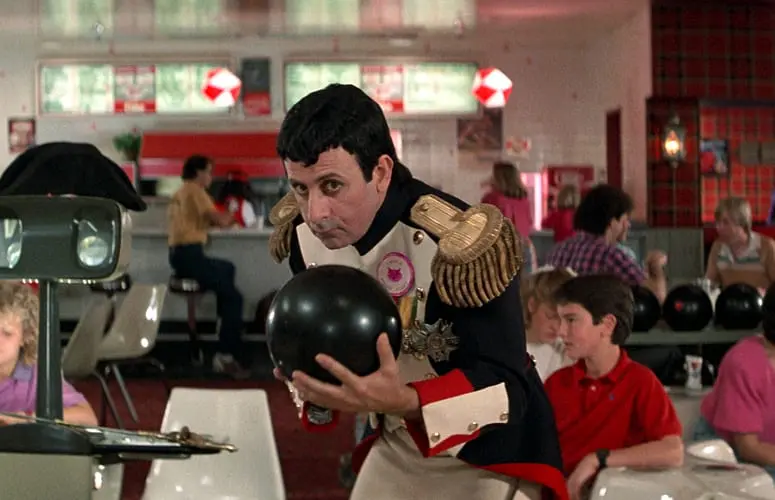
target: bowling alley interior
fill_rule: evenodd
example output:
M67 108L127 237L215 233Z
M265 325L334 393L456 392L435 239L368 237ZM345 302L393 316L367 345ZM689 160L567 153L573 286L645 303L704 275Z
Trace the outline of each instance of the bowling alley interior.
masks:
M288 263L272 259L273 207L294 192L277 149L278 134L288 111L304 97L333 83L356 85L383 108L398 158L418 180L474 206L499 190L499 167L513 173L522 212L513 219L522 240L521 280L554 264L564 238L575 238L574 211L601 184L626 194L631 203L613 246L658 287L633 282L633 331L622 346L631 358L649 367L663 384L682 424L685 450L690 454L702 403L714 386L725 354L743 339L758 338L767 315L766 291L775 280L775 84L775 0L36 0L0 3L0 113L8 122L8 133L0 142L0 217L4 223L0 279L31 285L39 300L38 383L31 418L14 424L9 374L0 372L0 431L29 422L57 427L72 393L82 395L94 411L100 439L118 443L144 439L165 451L124 449L107 462L91 451L86 488L72 499L345 500L356 478L349 465L364 415L342 414L336 426L324 434L309 432L301 425L293 391L275 376L267 329L276 297L293 275ZM12 176L39 175L38 185L54 186L78 160L35 172L35 149L75 142L102 156L107 169L117 168L144 208L110 212L121 200L87 202L81 212L13 195L52 195L15 188ZM189 166L199 160L213 181L204 186L218 213L232 215L225 224L215 215L200 247L226 274L208 275L200 268L185 276L172 248L174 214ZM66 498L51 492L27 494L10 476L34 477L4 464L44 456L17 446L8 452L0 435L4 485L14 483L8 499ZM96 275L88 259L116 258L122 258L108 274ZM41 388L61 371L70 389ZM690 498L639 492L634 488L630 499ZM115 214L91 224L79 214ZM237 331L228 355L222 331ZM759 496L733 498L775 498L775 486ZM52 227L77 228L64 235Z

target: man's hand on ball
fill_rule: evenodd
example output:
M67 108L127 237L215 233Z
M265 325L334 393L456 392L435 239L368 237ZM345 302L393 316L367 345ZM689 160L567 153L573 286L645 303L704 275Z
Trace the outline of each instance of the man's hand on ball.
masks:
M398 365L386 334L381 334L377 341L377 350L380 362L380 368L372 374L362 377L355 374L331 357L323 354L316 355L316 361L336 378L342 382L341 386L325 383L297 370L292 375L292 383L306 401L324 408L350 412L375 412L403 416L411 414L419 410L419 398L416 391L401 381Z

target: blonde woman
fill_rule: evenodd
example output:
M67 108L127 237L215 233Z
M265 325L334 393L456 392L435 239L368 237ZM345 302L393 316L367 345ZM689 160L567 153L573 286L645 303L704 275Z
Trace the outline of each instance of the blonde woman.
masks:
M9 415L31 416L35 413L37 385L37 346L39 327L39 302L35 291L25 284L7 281L0 281L0 425L7 425L24 421L23 417L19 419ZM84 397L69 384L63 380L62 392L65 422L83 425L97 425L97 419L91 407Z
M490 191L482 199L482 203L487 203L498 207L505 216L512 221L518 232L525 239L529 238L533 228L533 217L527 189L521 179L519 171L513 164L506 162L498 162L493 165L492 177L489 182Z
M572 363L563 353L563 347L558 338L560 319L553 298L555 292L563 284L577 275L571 269L547 267L539 268L531 275L520 281L520 292L526 329L527 351L534 358L538 372L542 380L546 380L555 371Z
M543 230L553 230L555 243L560 242L574 235L573 219L575 211L580 202L580 194L578 188L574 185L567 184L560 189L557 196L557 209L550 212L541 224Z
M752 231L752 213L750 203L743 198L731 197L721 201L714 212L718 236L711 249L705 277L721 287L737 283L745 283L764 291L775 281L775 243L771 238Z

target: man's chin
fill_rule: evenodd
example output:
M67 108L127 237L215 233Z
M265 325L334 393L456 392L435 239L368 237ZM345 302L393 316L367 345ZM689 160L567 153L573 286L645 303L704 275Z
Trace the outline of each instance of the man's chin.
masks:
M330 250L336 250L347 247L351 244L350 242L341 237L331 236L317 236L326 248Z

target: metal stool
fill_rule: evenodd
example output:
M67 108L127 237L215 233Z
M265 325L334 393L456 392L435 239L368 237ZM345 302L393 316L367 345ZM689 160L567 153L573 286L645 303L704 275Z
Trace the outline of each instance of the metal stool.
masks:
M112 299L116 294L128 291L132 284L131 275L125 274L118 278L108 281L97 282L90 285L91 290L97 293L101 293L105 294Z
M194 366L200 367L204 365L204 355L199 338L197 328L196 309L197 301L201 296L203 291L200 285L196 280L176 277L172 276L169 281L169 291L172 293L182 295L186 297L187 305L187 320L191 349L191 359Z

